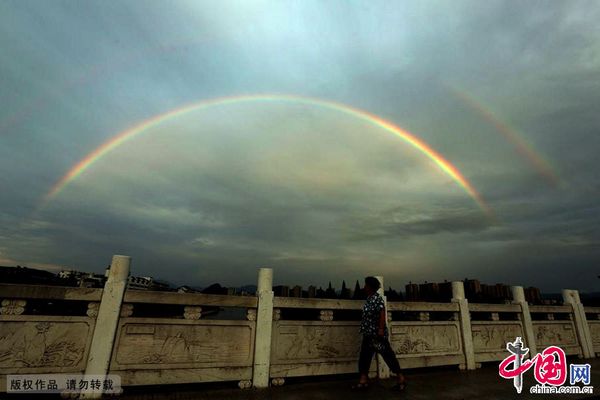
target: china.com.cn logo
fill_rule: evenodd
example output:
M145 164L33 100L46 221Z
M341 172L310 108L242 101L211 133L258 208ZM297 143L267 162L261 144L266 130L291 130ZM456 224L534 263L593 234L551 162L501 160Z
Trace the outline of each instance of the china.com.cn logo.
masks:
M502 378L513 379L513 384L518 394L522 392L524 373L533 367L534 376L538 384L531 387L529 392L540 394L593 394L593 386L589 386L591 379L590 372L591 368L589 364L570 364L569 373L569 382L571 386L563 386L567 379L567 364L565 352L560 347L554 346L548 347L529 360L525 360L525 356L529 353L529 349L524 346L521 337L516 337L516 341L507 343L506 348L510 354L499 364L499 373ZM578 383L585 386L573 386Z

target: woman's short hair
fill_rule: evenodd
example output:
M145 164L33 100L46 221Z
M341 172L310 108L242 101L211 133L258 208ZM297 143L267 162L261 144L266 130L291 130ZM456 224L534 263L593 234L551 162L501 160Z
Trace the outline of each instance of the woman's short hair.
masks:
M376 277L370 276L365 278L365 284L375 291L377 291L381 286L380 282Z

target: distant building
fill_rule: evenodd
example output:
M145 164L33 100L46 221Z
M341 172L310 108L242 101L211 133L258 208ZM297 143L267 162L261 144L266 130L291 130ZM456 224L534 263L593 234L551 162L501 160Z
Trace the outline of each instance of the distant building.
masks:
M94 288L100 288L104 287L105 281L106 283L107 278L104 274L88 273L81 273L83 274L79 277L78 284L79 287Z
M233 287L228 287L227 290L227 295L236 295L237 293L237 288Z
M385 295L387 300L390 301L402 301L403 299L402 295L396 291L389 287L387 291L384 292Z
M239 288L238 293L239 295L244 296L255 295L257 290L257 286L255 285L244 285Z
M487 303L502 303L512 298L510 287L507 285L499 283L493 285L481 284L481 301Z
M317 290L315 286L312 285L308 287L307 293L307 297L310 298L315 298L317 293L316 294Z
M291 297L301 298L302 296L302 287L298 285L297 285L293 287L291 291L290 296Z
M496 285L498 295L499 293L499 298L503 300L507 300L511 301L512 299L512 294L511 287L508 285L500 283L499 283L497 284Z
M74 277L75 273L75 271L69 270L63 270L58 273L58 277L61 279L70 279Z
M512 296L510 286L500 283L492 285L481 284L477 279L465 279L463 282L465 290L465 294L468 300L475 303L503 303L512 301ZM451 300L453 295L452 290L452 283L446 280L441 283L429 283L417 284L410 282L405 286L406 292L406 301L413 301L446 302ZM532 294L532 296L537 296L540 294Z
M443 281L445 282L439 284L439 301L444 302L450 301L451 300L453 296L452 289L452 283L447 281Z
M544 305L562 305L563 303L563 298L561 293L546 293L542 295L541 304Z
M406 300L409 301L416 301L420 300L420 298L419 285L411 282L408 283L410 284L405 285L406 296Z
M99 274L88 272L84 272L72 270L63 270L58 273L58 277L66 282L70 282L70 286L74 286L90 288L99 288L103 287L107 279L106 274Z
M181 286L175 290L179 293L197 293L201 291L199 290L186 285L182 286Z
M473 279L465 279L463 283L464 283L464 287L466 299L473 300L481 296L482 290L479 280Z
M274 296L283 297L289 297L289 287L284 285L279 285L273 287Z
M149 290L150 284L150 278L144 277L139 277L129 276L128 279L128 283L127 287L128 289L137 290Z
M420 300L425 301L439 301L439 285L436 283L426 283L419 285Z
M524 291L525 297L527 302L533 304L540 304L542 303L542 299L540 289L539 289L535 287L528 287L524 289Z

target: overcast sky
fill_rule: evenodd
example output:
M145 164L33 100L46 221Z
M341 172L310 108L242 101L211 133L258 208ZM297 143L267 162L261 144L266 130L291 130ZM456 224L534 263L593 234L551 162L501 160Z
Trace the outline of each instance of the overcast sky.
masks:
M588 291L599 290L600 258L600 111L600 3L596 1L276 1L0 1L0 264L102 271L114 253L133 256L132 273L200 287L217 281L229 286L256 282L257 267L273 266L276 283L305 285L350 282L369 274L384 275L386 283L400 289L405 283L478 278L483 282L534 285L551 292L567 287ZM42 200L54 184L81 159L118 133L180 106L213 98L261 93L307 96L338 102L367 111L400 126L426 142L461 171L497 216L491 219L461 187L422 153L389 132L352 116L312 104L279 101L242 102L206 108L163 121L103 156L43 207Z

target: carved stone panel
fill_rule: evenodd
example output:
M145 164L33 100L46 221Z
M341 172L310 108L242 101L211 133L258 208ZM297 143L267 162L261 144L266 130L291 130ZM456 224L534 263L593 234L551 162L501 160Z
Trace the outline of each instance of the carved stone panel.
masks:
M100 304L99 302L92 302L88 303L88 308L86 314L90 317L96 318L98 315L99 308Z
M438 324L401 323L397 322L391 324L391 344L395 351L399 355L417 354L430 355L436 354L438 355L455 354L461 352L461 343L459 333L459 328L456 323Z
M0 304L1 304L0 309L0 315L22 315L25 309L27 302L26 300L18 299L3 299Z
M2 326L0 330L0 370L14 373L17 369L21 372L29 372L34 373L42 370L50 372L69 371L76 371L85 369L88 340L91 335L91 324L85 321L59 322L50 320L32 321L4 321L0 322Z
M186 319L193 320L197 320L201 318L202 314L202 309L201 307L193 306L185 306L184 309L184 318Z
M539 352L544 348L552 345L559 346L563 346L578 345L577 336L572 322L558 323L542 323L534 322L533 327L537 346Z
M277 308L276 308L274 309L273 310L273 321L277 321L281 319L281 309Z
M331 362L357 359L360 347L361 338L357 323L347 322L278 321L273 323L272 353L271 364L285 364L301 362Z
M517 336L524 337L521 325L516 323L502 323L500 324L473 324L472 327L474 349L476 353L495 352L501 352L506 350L506 342L513 342Z
M319 319L322 321L332 321L333 319L333 310L321 310Z
M253 325L245 320L233 323L228 321L189 321L190 323L178 322L171 320L167 323L154 323L149 319L147 322L125 322L120 329L113 369L137 368L142 369L185 368L221 366L248 366L252 364L254 333Z
M129 317L133 315L134 305L134 304L129 303L125 303L121 305L120 316L120 317L124 318Z
M600 352L600 321L588 321L593 344L594 347L596 352Z

